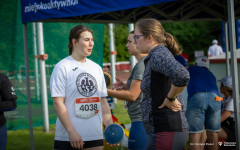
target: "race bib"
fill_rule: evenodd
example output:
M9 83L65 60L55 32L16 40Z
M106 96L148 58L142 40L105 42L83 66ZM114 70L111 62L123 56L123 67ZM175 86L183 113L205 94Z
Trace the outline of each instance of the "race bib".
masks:
M99 97L90 97L86 98L76 98L75 101L75 108L76 116L82 118L89 118L97 114L98 114L99 111L101 106L100 107L100 102Z

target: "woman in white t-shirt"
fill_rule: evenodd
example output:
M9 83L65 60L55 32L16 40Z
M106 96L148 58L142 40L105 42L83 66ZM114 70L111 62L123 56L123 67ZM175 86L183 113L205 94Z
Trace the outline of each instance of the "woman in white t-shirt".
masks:
M232 92L232 77L225 77L223 78L222 79L218 81L221 82L220 88L220 92L225 95L224 96L222 103L221 114L221 130L219 133L219 139L226 140L230 142L232 142L236 141L235 130L234 113L233 103Z
M107 97L107 91L102 69L98 64L86 58L87 56L91 55L93 49L94 43L92 34L92 30L82 25L78 25L71 29L69 36L69 56L57 63L52 73L50 81L50 88L54 106L58 117L56 123L56 128L54 146L54 150L60 150L83 149L87 148L94 149L103 149L103 145L102 120L106 127L113 123L109 105L105 97Z

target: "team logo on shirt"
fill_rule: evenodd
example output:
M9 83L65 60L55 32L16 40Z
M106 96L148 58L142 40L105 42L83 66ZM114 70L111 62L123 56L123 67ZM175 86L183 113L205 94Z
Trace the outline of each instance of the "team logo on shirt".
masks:
M11 87L12 93L11 91L12 95L16 95L15 91L13 87Z
M76 83L79 93L84 96L89 97L93 95L97 90L97 84L96 80L91 74L85 73L81 73L77 78Z

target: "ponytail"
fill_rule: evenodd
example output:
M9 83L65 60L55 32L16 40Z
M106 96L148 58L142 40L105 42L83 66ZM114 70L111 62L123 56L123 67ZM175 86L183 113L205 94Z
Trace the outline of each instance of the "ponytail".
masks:
M178 55L182 53L182 49L174 38L170 33L166 33L165 31L164 36L166 37L166 41L165 42L166 46L171 52L174 56L177 55Z
M181 48L178 44L174 38L170 33L166 33L162 25L158 20L150 18L146 18L148 19L140 19L136 24L136 28L138 28L143 35L147 37L147 36L152 35L155 41L159 44L164 44L174 56L182 53L182 49Z

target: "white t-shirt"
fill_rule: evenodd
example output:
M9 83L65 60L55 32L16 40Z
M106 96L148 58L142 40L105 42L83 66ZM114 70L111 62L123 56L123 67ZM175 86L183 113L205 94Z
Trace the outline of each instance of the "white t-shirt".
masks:
M208 55L209 53L211 57L217 56L223 54L223 52L222 47L216 44L215 44L211 46L210 46L208 50Z
M230 96L226 99L224 96L222 103L221 101L222 105L221 112L224 112L225 110L229 111L234 112L233 101L232 97ZM232 118L234 118L234 113L233 113L229 116Z
M75 129L79 134L82 137L83 141L90 141L94 140L103 139L102 128L102 122L101 97L107 97L107 91L104 76L101 67L97 64L87 58L85 63L80 63L75 60L72 56L68 56L56 64L52 73L50 81L50 88L52 97L65 97L65 105L67 109L70 119ZM55 140L65 141L69 141L69 135L60 121L57 117L56 125ZM76 112L80 110L87 113L96 109L94 113L85 118L82 117ZM93 103L89 102L89 99L98 99L98 103Z

